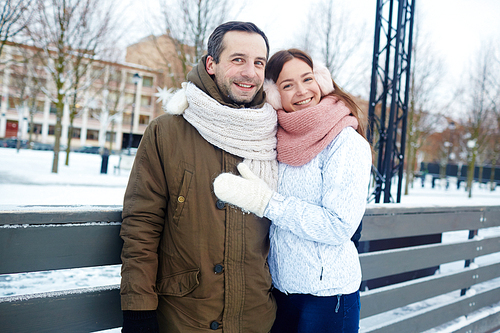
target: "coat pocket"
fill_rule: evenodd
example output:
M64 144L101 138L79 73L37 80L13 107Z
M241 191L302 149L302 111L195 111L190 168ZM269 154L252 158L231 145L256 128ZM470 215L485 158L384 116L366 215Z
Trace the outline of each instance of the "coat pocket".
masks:
M173 221L176 226L178 226L179 220L180 218L188 197L189 188L193 177L193 172L188 170L184 170L184 172L177 196L177 200L173 216Z
M193 291L199 284L199 269L193 269L166 276L159 281L157 283L158 294L160 295L183 296Z

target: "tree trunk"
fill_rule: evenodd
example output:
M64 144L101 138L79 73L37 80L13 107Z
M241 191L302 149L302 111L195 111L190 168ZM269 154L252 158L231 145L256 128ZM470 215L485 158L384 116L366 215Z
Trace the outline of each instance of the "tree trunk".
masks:
M474 149L472 153L471 161L469 163L467 173L467 179L468 197L471 198L472 196L472 187L474 175L475 168L476 150Z
M111 155L113 150L114 134L114 119L111 123L110 140L109 149Z
M406 175L405 190L404 195L408 195L409 193L409 187L412 182L413 182L414 168L414 155L415 157L414 150L409 143L407 153Z
M58 99L56 115L56 121L54 135L55 135L54 152L53 162L52 169L52 173L58 173L59 154L60 150L60 143L62 128L62 120L64 104L63 102L63 98L59 93ZM61 86L62 88L62 83Z
M494 191L495 189L495 173L496 167L495 167L497 162L497 158L495 157L492 162L492 164L490 176L490 191Z
M66 150L66 154L65 165L68 166L69 166L69 157L71 149L71 139L72 141L74 127L73 126L73 117L71 117L70 125L68 131L67 146Z
M57 121L55 127L55 131L54 133L55 137L54 152L52 169L52 173L58 173L58 168L60 145L61 130L62 130L61 120L59 115L59 111L58 109Z

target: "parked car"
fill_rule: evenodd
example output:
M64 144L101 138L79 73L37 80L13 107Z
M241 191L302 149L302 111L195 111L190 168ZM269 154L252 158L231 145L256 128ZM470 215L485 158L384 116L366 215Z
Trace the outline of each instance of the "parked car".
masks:
M96 146L84 146L75 150L75 152L88 153L95 154L99 154L100 152L100 147Z
M2 147L9 148L16 148L18 139L16 137L12 137L7 139L2 140L1 145ZM28 141L26 140L20 140L20 148L27 148Z
M45 143L36 142L32 142L31 144L31 148L34 150L52 150L54 149L54 145L53 144Z

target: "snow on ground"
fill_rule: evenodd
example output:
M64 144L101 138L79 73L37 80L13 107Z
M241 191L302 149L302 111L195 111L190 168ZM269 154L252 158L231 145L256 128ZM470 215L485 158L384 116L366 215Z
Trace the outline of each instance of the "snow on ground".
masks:
M15 149L7 148L0 148L0 205L122 205L124 192L128 179L129 171L122 170L119 174L114 172L114 166L118 165L119 155L110 155L107 174L100 174L102 160L101 155L70 152L69 166L64 165L66 153L59 153L59 165L57 174L51 172L52 168L53 152L49 151L34 151L22 149L18 153Z
M69 166L64 165L66 155L63 151L59 156L59 172L55 174L51 172L54 152L46 151L17 150L8 148L0 148L0 211L2 206L47 205L122 205L124 192L128 181L129 171L123 170L119 173L114 173L114 166L118 165L119 156L113 155L109 157L107 174L100 174L102 159L100 155L77 153L70 153ZM119 271L120 265L112 266L18 274L0 275L0 297L91 287L113 285L119 284L120 280ZM490 192L488 185L474 185L471 199L462 184L460 189L456 189L456 182L452 179L448 189L439 184L432 190L429 178L423 188L419 178L415 183L408 196L402 196L401 203L396 205L413 206L429 205L438 206L500 205L500 188ZM454 242L468 239L468 230L443 234L443 242ZM444 274L463 268L463 261L441 265L438 274ZM491 228L479 233L479 237L491 237L500 235L500 228ZM396 310L405 313L427 305L417 304ZM484 260L500 261L499 255L483 259ZM444 295L446 299L457 295ZM394 194L396 190L395 182L392 187ZM370 203L369 206L381 204Z
M59 172L55 174L51 172L53 156L53 151L35 151L22 149L18 153L15 149L7 148L0 148L0 205L121 205L125 188L128 180L129 171L123 169L119 174L114 172L114 166L118 165L119 155L110 155L107 174L100 174L102 160L100 155L77 153L70 153L69 167L63 164L67 155L63 152L59 154ZM401 205L450 205L454 206L471 205L500 205L500 188L492 192L486 184L481 187L477 184L473 187L473 197L469 198L462 182L460 190L456 190L456 183L452 179L448 190L438 184L433 190L428 179L423 189L419 178L410 189L410 195L401 197ZM393 184L391 189L395 192L397 184Z

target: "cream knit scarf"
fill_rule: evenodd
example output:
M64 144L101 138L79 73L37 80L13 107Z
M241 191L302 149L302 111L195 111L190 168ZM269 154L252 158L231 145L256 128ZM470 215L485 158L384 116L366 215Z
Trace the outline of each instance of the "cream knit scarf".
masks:
M244 163L248 165L251 170L268 184L273 190L277 189L278 168L276 157L276 144L277 116L275 110L267 103L261 108L232 108L219 103L189 81L172 98L168 103L166 109L168 113L182 115L189 123L195 127L202 137L210 143L234 155L244 158Z
M287 112L281 109L277 111L279 126L277 136L278 141L277 146L278 156L278 160L283 163L293 166L300 166L309 162L317 155L346 127L350 126L356 129L359 123L354 116L350 116L350 111L346 106L338 97L329 95L323 98L318 105L297 111L287 113Z

